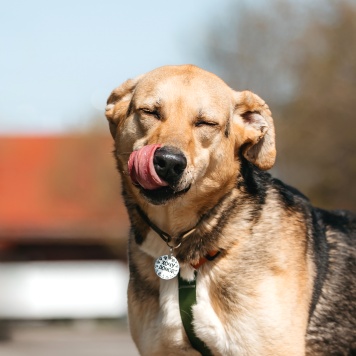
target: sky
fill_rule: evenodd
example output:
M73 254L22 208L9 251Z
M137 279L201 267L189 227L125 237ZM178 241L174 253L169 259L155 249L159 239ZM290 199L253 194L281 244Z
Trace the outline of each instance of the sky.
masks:
M0 14L0 135L8 135L59 134L73 130L79 130L89 125L95 117L104 117L105 102L111 91L125 80L153 69L161 65L193 63L211 71L209 65L204 59L204 43L212 22L216 25L223 25L224 15L228 11L230 0L181 0L176 2L164 0L132 0L128 1L112 0L59 0L11 0L2 3Z

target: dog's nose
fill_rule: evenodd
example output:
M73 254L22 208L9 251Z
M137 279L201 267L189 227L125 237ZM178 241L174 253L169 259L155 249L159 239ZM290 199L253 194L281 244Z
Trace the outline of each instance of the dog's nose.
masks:
M154 155L153 161L156 172L158 176L169 184L174 186L178 181L181 177L187 165L187 161L185 155L178 149L174 147L168 146L164 146L158 149L157 149Z

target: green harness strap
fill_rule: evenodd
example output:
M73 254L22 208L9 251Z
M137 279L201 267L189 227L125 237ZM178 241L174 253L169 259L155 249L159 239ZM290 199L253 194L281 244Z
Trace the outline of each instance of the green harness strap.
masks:
M192 346L204 356L213 356L213 355L203 341L196 336L194 332L192 323L193 319L192 311L192 307L196 302L196 278L197 272L195 272L195 276L194 280L189 282L181 278L180 274L178 275L179 293L179 299L180 313L184 328Z

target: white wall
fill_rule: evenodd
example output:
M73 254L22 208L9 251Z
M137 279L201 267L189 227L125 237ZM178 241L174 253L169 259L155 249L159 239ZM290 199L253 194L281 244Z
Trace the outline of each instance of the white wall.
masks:
M0 318L40 319L75 318L124 317L127 312L126 294L128 279L128 271L126 266L119 262L30 262L26 263L0 263Z

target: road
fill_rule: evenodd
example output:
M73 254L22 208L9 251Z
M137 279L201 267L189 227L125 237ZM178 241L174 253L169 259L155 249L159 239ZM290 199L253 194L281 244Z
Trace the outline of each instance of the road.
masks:
M130 337L126 326L121 324L90 322L86 321L67 324L28 323L11 326L11 337L9 340L0 342L0 355L3 356L137 356L139 355Z

